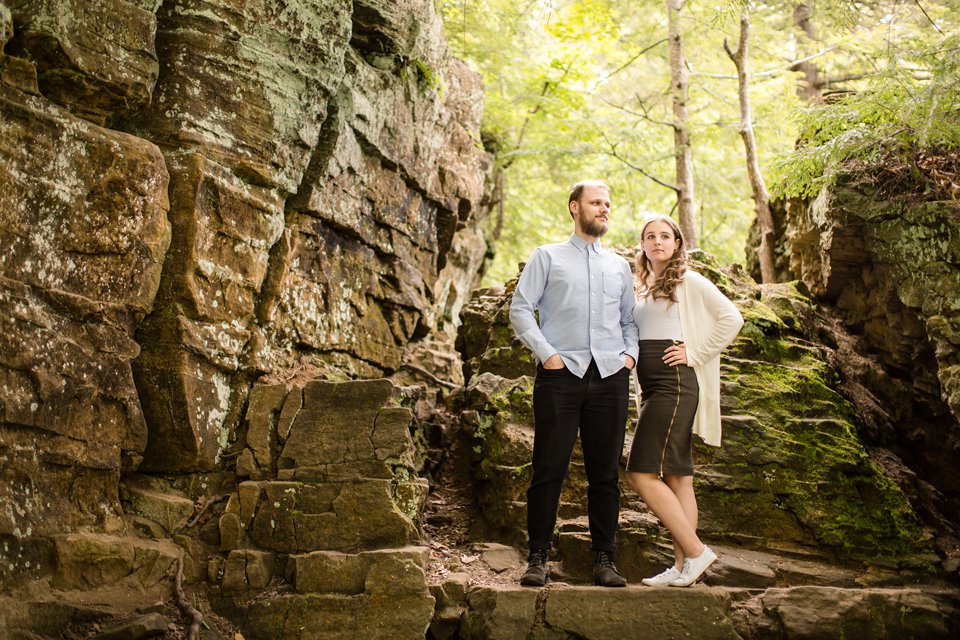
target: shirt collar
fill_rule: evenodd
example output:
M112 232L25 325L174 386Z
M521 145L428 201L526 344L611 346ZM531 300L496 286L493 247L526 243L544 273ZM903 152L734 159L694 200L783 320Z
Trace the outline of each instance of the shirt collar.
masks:
M601 253L603 248L599 237L593 244L589 244L583 239L574 233L570 236L569 242L579 250L582 251L589 246L592 247L595 253Z

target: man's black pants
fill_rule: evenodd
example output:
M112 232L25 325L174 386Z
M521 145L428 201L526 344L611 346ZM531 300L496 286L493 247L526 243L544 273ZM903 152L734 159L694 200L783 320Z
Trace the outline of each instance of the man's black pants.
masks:
M533 396L535 431L531 484L527 492L528 544L531 549L549 549L553 538L562 487L579 430L588 485L588 515L592 550L614 552L619 512L619 465L624 442L628 402L630 370L625 368L606 378L601 378L596 363L592 362L582 380L566 369L550 370L538 367Z

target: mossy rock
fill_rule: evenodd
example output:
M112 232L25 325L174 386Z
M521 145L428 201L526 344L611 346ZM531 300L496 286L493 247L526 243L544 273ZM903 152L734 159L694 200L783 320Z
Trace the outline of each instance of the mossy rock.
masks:
M927 562L930 543L904 493L871 458L858 436L857 419L853 406L837 392L838 376L827 360L824 348L810 342L799 329L808 325L813 308L794 285L780 285L773 288L763 287L759 300L752 295L757 286L739 290L736 301L746 320L745 328L724 359L724 447L717 449L704 446L697 447L698 474L697 479L702 528L709 534L838 557L889 564L917 564L916 557Z

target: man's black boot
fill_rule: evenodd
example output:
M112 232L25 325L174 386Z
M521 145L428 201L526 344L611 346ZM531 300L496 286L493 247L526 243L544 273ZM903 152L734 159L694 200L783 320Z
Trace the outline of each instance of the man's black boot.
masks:
M594 566L593 575L595 585L607 587L625 587L628 583L619 573L614 565L612 552L606 551L597 551L596 558Z
M549 580L549 569L547 563L547 550L538 550L530 550L528 561L528 566L525 572L520 579L520 584L524 586L534 586L543 587Z

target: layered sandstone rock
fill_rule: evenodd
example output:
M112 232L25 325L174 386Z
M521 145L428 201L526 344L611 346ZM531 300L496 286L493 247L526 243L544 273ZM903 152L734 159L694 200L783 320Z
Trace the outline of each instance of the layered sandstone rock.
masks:
M854 403L862 424L860 435L871 446L888 450L888 458L922 505L927 520L937 529L941 548L951 553L954 570L958 563L956 548L959 532L952 516L960 504L960 477L955 470L960 444L960 321L955 295L960 286L960 247L956 239L957 206L948 177L957 173L956 154L918 156L909 166L894 158L872 166L852 166L812 201L793 200L785 203L778 224L778 253L782 255L783 278L800 280L816 300L832 309L836 321L820 329L836 348L835 364L842 374L841 389Z
M254 6L242 14L218 2L191 2L160 11L157 49L163 66L153 105L129 124L132 130L159 143L170 167L174 239L155 313L138 334L144 353L137 368L143 406L155 428L146 453L145 469L175 471L213 468L236 426L249 377L307 367L344 371L347 376L375 376L399 371L407 346L439 328L452 291L462 294L473 282L487 249L473 241L456 267L441 275L455 238L477 237L486 158L474 145L480 114L475 105L481 90L476 78L431 38L439 27L430 2L409 3L398 12L376 3L357 3L352 14L344 3L333 0L312 5ZM374 43L367 40L383 24L387 34Z
M425 489L417 477L420 460L392 439L410 427L396 407L375 411L374 441L354 440L344 459L326 426L300 427L314 401L308 391L284 401L288 452L276 452L277 432L246 433L257 411L273 405L253 383L265 376L274 381L394 376L408 382L437 379L456 385L460 365L451 347L462 307L488 253L481 231L487 155L477 145L483 93L478 77L449 55L433 1L176 0L40 1L2 0L0 12L0 258L0 504L2 603L16 602L21 586L46 595L19 605L14 628L57 604L44 633L62 633L68 624L95 624L139 599L166 597L179 563L155 563L159 582L125 546L134 535L176 541L184 549L183 572L186 582L209 579L208 556L221 544L208 521L225 506L219 495L235 491L256 496L250 516L251 549L224 544L225 557L250 567L255 582L276 575L271 553L306 552L329 535L337 552L360 553L364 534L335 518L343 504L386 544L402 546L418 542L417 520ZM278 542L266 523L282 514L269 501L291 486L326 527L289 545ZM66 559L91 547L86 536L114 536L102 547L124 559L115 585L83 583ZM60 592L86 588L117 604L94 615Z
M0 190L4 195L0 208L0 376L3 388L0 443L4 455L0 535L19 539L93 527L109 531L121 530L117 486L122 468L135 466L147 440L147 430L130 364L141 352L133 337L135 328L152 307L170 237L167 169L159 149L149 141L102 128L80 119L41 96L29 64L3 56L4 75L0 87ZM29 557L12 559L14 573L22 570Z
M213 586L220 609L241 623L247 638L297 638L305 636L329 638L422 638L433 616L435 599L428 590L425 572L429 551L420 544L419 520L427 490L426 480L416 477L412 412L398 403L401 391L386 380L335 382L312 381L304 386L271 385L253 387L247 419L245 461L237 471L258 479L241 481L219 520L220 546L228 555L212 575L223 576ZM284 576L293 586L292 593L277 586Z
M158 61L155 49L156 19L154 12L161 2L152 0L133 2L114 0L91 2L84 0L7 0L6 4L17 18L16 36L8 50L13 55L30 60L36 68L41 92L49 99L81 117L101 125L111 120L133 114L150 104L152 90L158 76Z

